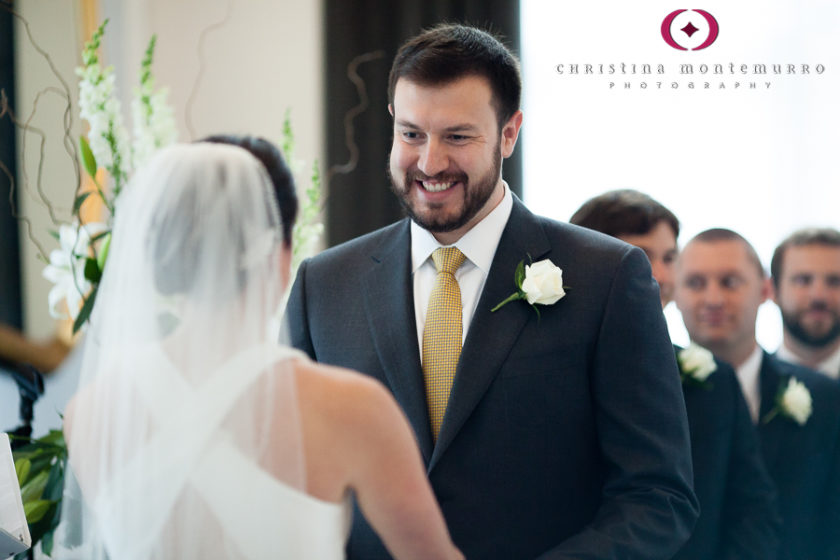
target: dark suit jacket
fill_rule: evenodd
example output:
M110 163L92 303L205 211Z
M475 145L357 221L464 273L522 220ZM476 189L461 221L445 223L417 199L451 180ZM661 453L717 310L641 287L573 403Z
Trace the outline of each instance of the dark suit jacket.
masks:
M753 424L737 378L731 366L716 360L717 370L708 377L708 388L687 384L683 386L690 433L694 472L694 488L700 505L701 511L691 538L675 557L675 560L772 560L776 558L779 541L780 520L774 486L763 463L758 434Z
M544 558L651 559L671 557L690 534L696 515L685 408L674 357L647 259L640 250L600 234L534 216L516 199L465 340L446 412L436 445L431 437L415 322L410 257L410 227L407 219L327 251L301 265L286 309L291 342L320 362L345 366L372 375L390 388L413 426L432 485L454 540L469 558L523 559L545 554ZM535 261L547 258L562 268L568 294L554 305L541 307L541 318L523 301L511 302L493 314L490 309L513 292L516 263L530 256ZM383 546L362 517L357 514L348 547L349 558L388 558Z
M840 558L840 385L837 381L809 369L783 361L764 352L760 372L761 418L759 422L759 432L766 466L777 487L783 524L780 554L780 560L815 560ZM761 421L772 410L780 383L786 383L791 376L804 383L812 395L813 413L804 426L800 426L790 419L777 416L768 423Z

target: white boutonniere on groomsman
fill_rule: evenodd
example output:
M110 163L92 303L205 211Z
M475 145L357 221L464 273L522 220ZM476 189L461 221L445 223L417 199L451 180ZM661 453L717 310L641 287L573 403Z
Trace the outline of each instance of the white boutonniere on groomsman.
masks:
M717 368L713 355L709 350L692 342L688 346L677 353L677 360L679 367L682 384L698 386L707 389L711 389L712 385L707 379Z
M769 422L776 416L780 414L785 417L794 421L801 426L805 424L812 413L812 398L810 393L806 386L794 377L790 377L786 385L784 381L781 382L775 398L775 405L771 411L761 420L765 424Z
M516 269L514 279L517 290L490 310L494 312L511 301L525 299L535 311L539 319L540 313L536 305L552 305L566 295L562 279L562 269L553 264L548 258L525 266L524 261L520 261Z

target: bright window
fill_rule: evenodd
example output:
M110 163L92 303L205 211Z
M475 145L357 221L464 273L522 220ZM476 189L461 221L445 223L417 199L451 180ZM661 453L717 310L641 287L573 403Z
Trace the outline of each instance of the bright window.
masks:
M729 227L752 241L767 268L775 245L795 229L808 225L840 226L840 50L836 45L836 31L840 25L840 4L834 1L796 2L711 2L703 7L720 28L716 41L706 49L681 51L666 44L661 29L664 18L678 7L671 2L549 2L522 0L522 17L524 194L525 202L539 213L565 221L586 199L611 189L629 187L646 192L670 208L682 221L681 242L710 227ZM712 23L687 11L668 28L674 38L692 49L709 35ZM778 310L768 301L759 312L758 340L767 350L774 351L782 338ZM665 312L675 343L688 341L679 313L672 303ZM695 32L684 21L698 21Z

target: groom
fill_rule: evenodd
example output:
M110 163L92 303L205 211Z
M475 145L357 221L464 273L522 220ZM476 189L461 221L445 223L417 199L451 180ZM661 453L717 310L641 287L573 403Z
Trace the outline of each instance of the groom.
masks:
M519 107L521 86L518 61L500 42L485 32L458 25L443 25L410 39L398 52L389 77L389 108L394 124L390 171L393 188L410 218L327 251L301 265L287 307L287 321L292 343L320 362L345 366L370 374L391 389L414 428L433 486L454 540L468 558L670 558L690 534L697 515L685 409L677 370L647 258L641 251L611 238L532 215L501 178L501 161L513 152L523 117ZM523 299L492 309L518 289L513 280L518 263L546 260L561 268L565 297L534 309ZM356 514L348 548L349 558L388 558L387 552L360 514ZM561 292L550 290L544 301L551 302Z

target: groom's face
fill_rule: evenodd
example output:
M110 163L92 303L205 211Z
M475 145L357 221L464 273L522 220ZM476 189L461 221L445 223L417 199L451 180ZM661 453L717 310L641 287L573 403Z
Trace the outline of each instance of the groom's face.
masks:
M427 86L401 78L396 84L393 105L388 107L394 118L394 134L389 169L393 189L411 218L446 244L454 242L481 220L502 200L504 192L501 177L501 159L512 153L521 120L521 113L517 112L500 130L489 84L483 77L467 76L443 85Z

